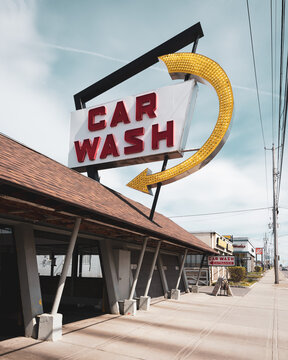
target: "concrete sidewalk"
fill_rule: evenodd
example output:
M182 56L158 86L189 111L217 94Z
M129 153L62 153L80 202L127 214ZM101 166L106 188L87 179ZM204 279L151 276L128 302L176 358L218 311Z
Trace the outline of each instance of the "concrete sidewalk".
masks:
M1 359L19 359L23 360L46 359L97 360L148 359L221 359L238 360L259 359L284 360L288 359L288 280L280 272L280 285L274 285L274 271L269 271L251 290L247 295L230 297L222 296L214 297L204 293L182 295L180 301L166 300L160 301L154 304L149 312L142 312L138 311L136 317L106 315L66 325L62 340L54 343L42 342L23 337L7 340L0 343L0 353Z

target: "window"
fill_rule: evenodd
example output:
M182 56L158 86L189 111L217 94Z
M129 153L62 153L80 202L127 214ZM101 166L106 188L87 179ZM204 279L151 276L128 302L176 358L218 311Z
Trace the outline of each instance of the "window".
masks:
M78 274L80 273L80 269L81 265L80 256L82 256L82 263L81 276L84 277L89 277L102 278L102 273L101 268L100 259L99 255L79 255L78 266Z
M185 265L185 267L198 267L202 264L201 263L203 255L187 255ZM204 260L203 266L207 266L208 264L208 262L207 255Z
M38 272L40 276L60 276L63 268L65 259L65 255L56 255L53 257L50 255L37 255ZM86 254L84 255L78 255L78 262L77 277L87 277L102 278L102 274L99 255ZM71 273L72 266L70 263L67 276L70 277Z

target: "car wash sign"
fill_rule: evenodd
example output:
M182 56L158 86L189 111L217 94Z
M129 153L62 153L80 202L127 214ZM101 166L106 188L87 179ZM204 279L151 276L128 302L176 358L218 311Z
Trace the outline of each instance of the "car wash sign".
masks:
M194 105L197 89L195 81L191 80L183 83L162 88L134 96L129 96L125 98L73 112L71 118L69 155L68 166L80 170L90 165L96 165L100 169L161 160L166 153L171 158L182 157L181 153L185 146L188 130L190 123L187 119L191 119L191 110Z
M235 260L234 256L208 256L208 266L235 266Z

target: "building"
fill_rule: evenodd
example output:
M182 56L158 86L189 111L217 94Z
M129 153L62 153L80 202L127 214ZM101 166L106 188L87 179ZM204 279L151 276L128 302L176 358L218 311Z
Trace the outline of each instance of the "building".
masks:
M199 282L199 285L209 285L217 281L218 277L227 277L227 267L212 266L208 267L207 257L205 257L201 266L202 259L202 255L188 255L186 261L185 268L188 280L191 284L195 284L197 280L200 268L201 267ZM233 255L233 247L231 237L221 235L215 232L196 232L192 234L201 240L216 251L220 255Z
M233 237L233 254L235 257L235 265L237 266L241 266L245 267L247 272L249 272L254 271L255 261L255 249L251 242L249 241L248 237Z
M64 323L77 316L94 316L103 311L119 315L119 307L125 299L135 302L135 297L153 297L168 296L174 290L188 291L188 284L182 269L187 254L215 254L214 250L202 241L159 213L155 213L153 221L149 220L150 209L38 153L0 134L0 336L23 335L36 338L47 339L39 330L45 321L61 331L62 327L62 313ZM89 272L89 263L96 268L100 263L101 271ZM49 333L54 337L54 327Z

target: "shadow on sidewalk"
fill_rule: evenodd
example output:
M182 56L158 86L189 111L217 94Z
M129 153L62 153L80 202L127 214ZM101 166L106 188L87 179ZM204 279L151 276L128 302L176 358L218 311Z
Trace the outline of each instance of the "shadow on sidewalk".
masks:
M243 297L244 296L250 292L251 288L247 287L248 288L243 288L231 287L231 289L234 297L235 296L239 296ZM199 293L202 293L213 296L212 295L212 292L214 288L214 286L203 286L199 287ZM220 296L227 296L225 295L217 295Z

